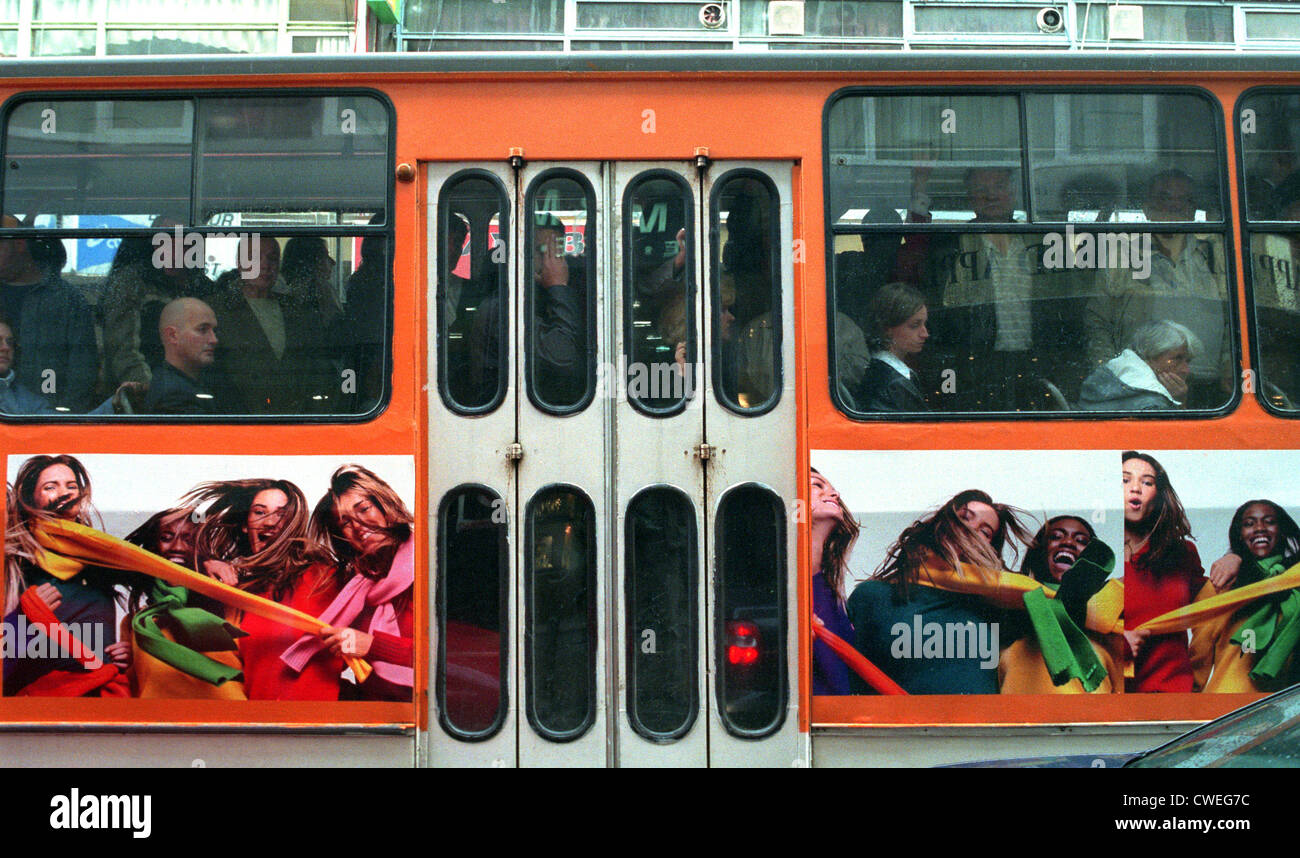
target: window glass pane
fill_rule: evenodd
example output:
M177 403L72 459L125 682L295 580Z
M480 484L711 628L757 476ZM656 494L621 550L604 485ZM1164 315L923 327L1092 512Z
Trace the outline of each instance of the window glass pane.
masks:
M406 31L414 33L469 34L505 34L564 33L564 0L512 0L508 4L493 0L408 0L403 6L403 26Z
M93 101L45 100L20 103L10 113L5 131L5 173L3 211L51 215L103 216L108 215L141 216L164 215L183 224L188 222L191 178L192 102L180 99L122 100ZM70 225L99 226L97 222Z
M993 222L1024 222L1018 106L1015 96L941 96L844 97L832 106L829 123L831 215L834 225L873 223L901 222L910 212L909 221L964 222L976 219Z
M1255 93L1242 100L1239 113L1238 138L1245 167L1244 179L1248 217L1253 220L1300 220L1300 166L1300 93L1275 91Z
M754 174L725 178L715 191L713 210L713 269L715 320L715 386L722 401L737 410L757 410L776 403L780 394L781 305L778 206L774 188Z
M107 0L107 21L169 22L180 19L210 22L231 21L236 14L239 21L275 21L279 13L280 0L191 0L182 7L177 7L173 0Z
M628 693L627 704L629 721L639 734L658 740L678 738L688 733L698 713L698 654L696 528L694 509L689 499L675 488L650 488L637 495L628 505L626 525L626 572Z
M454 409L473 411L495 407L503 397L508 384L508 326L507 261L500 219L506 206L505 191L496 181L482 177L460 179L444 190L439 220L438 258L440 379L445 402Z
M809 0L805 4L805 35L812 37L853 38L897 38L902 36L902 5L894 2L855 2L851 0Z
M1300 291L1300 233L1257 233L1250 237L1251 254L1248 263L1255 304L1256 336L1259 352L1259 367L1262 396L1277 408L1300 409ZM1296 200L1287 218L1300 220L1300 200Z
M204 99L200 103L199 211L203 222L224 223L233 215L258 215L263 226L275 223L300 225L305 214L311 217L310 223L320 223L322 214L333 213L339 219L367 219L383 208L391 178L388 168L388 113L379 101L368 96L326 96L223 98Z
M498 495L484 488L463 487L452 491L443 502L439 522L440 577L439 582L440 638L437 687L439 714L444 729L459 738L482 739L494 734L506 719L507 655L509 551L507 525L494 514L502 503Z
M94 22L96 18L95 10L96 0L33 0L33 20L37 22ZM17 21L19 2L15 0L8 2L0 2L0 19ZM6 12L12 12L11 17L5 15Z
M592 190L579 175L562 172L545 174L529 189L525 283L530 283L526 301L527 325L525 352L529 396L538 407L553 412L569 412L582 408L593 395L595 378L595 252L588 247L587 240L596 234L594 216L588 214L594 208Z
M1249 10L1245 15L1246 35L1249 40L1280 40L1291 41L1300 40L1300 16L1292 12L1278 12Z
M651 173L632 181L625 194L623 216L625 283L624 341L627 364L627 390L629 401L645 412L662 414L675 413L691 397L696 381L696 297L694 275L690 188L677 176Z
M18 38L16 30L6 30L0 29L0 53L9 56L15 56L17 52L17 46Z
M788 696L786 661L785 515L781 500L768 489L750 485L731 489L719 503L717 528L719 567L717 599L718 681L719 709L724 724L729 732L748 737L764 736L778 729L784 718Z
M106 36L106 54L112 56L235 53L271 53L275 50L277 35L274 30L156 30L148 29L128 30L108 29Z
M96 35L94 30L35 29L32 32L32 55L37 56L94 56L96 48Z
M294 22L354 23L356 4L350 0L289 0L289 21Z
M596 613L596 530L594 509L589 499L576 488L557 486L540 491L528 504L525 561L525 661L528 721L541 736L557 741L577 739L594 723L597 695L595 662L597 642Z
M693 4L667 3L589 2L591 0L583 0L577 3L577 29L617 30L621 29L644 30L666 29L673 30L705 30L699 19L699 7Z
M1224 209L1219 199L1218 127L1209 101L1192 95L1074 93L1026 96L1035 221L1114 222L1169 221L1222 221ZM1170 176L1180 174L1183 181L1171 182Z

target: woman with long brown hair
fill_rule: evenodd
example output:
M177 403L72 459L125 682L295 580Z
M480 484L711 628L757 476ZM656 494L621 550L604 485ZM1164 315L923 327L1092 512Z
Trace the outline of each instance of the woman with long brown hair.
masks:
M1125 541L1125 627L1135 629L1149 620L1191 603L1205 582L1202 565L1191 539L1191 529L1182 505L1164 468L1152 456L1129 450L1122 454L1122 470L1124 491ZM1185 631L1153 636L1145 631L1125 631L1125 636L1135 667L1130 690L1141 692L1193 692L1193 673Z
M847 641L853 641L854 631L846 613L843 589L849 554L861 527L830 482L816 470L812 469L810 495L812 590L814 622L819 622L828 630ZM812 686L814 695L846 695L851 693L850 673L843 661L821 639L813 643Z
M329 552L307 538L308 521L307 502L300 488L287 480L245 479L202 483L182 498L179 507L198 509L202 522L194 538L196 558L202 571L225 582L315 616L320 614L338 593ZM248 699L283 699L312 700L338 699L343 663L328 653L320 653L294 670L281 660L281 655L299 637L299 631L250 613L235 619L247 636L238 641Z
M960 492L933 512L910 525L899 536L872 578L857 586L848 602L847 613L856 631L856 647L910 694L998 693L996 630L1002 609L980 591L996 587L999 574L1007 571L1002 554L1010 536L1026 544L1030 537L1014 507L995 503L987 493L973 489ZM944 652L942 646L920 652L922 630L937 627L943 630L963 630L963 652Z
M382 479L359 464L342 465L331 477L329 489L313 510L310 525L311 538L330 547L337 561L334 572L338 595L319 618L333 626L322 631L319 640L304 635L284 657L292 667L319 650L327 647L336 655L349 655L369 660L375 671L360 684L356 694L362 699L408 701L412 699L414 652L414 558L413 517L399 495Z

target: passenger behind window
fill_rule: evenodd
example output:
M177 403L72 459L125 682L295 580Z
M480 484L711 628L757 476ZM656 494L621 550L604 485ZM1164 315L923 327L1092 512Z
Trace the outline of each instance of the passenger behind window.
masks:
M298 308L317 315L325 330L333 331L340 321L343 312L334 287L337 262L331 255L327 242L321 237L297 236L286 241L280 272L287 287L287 295ZM336 343L331 337L330 344L332 350Z
M1149 265L1137 266L1140 270L1112 268L1104 272L1100 285L1101 294L1090 301L1086 309L1089 360L1096 363L1110 359L1132 341L1136 329L1145 322L1161 319L1176 322L1188 328L1204 346L1204 357L1193 369L1186 405L1193 408L1214 408L1225 404L1233 389L1230 359L1231 342L1223 247L1218 236L1203 237L1190 233L1150 234ZM1149 222L1193 222L1197 206L1193 182L1185 172L1167 169L1150 179L1144 199L1144 211ZM1142 234L1138 245L1148 237Z
M743 407L758 407L771 400L776 390L776 368L779 356L775 352L780 341L772 310L774 287L770 230L764 222L765 206L751 193L740 192L731 198L726 222L727 240L721 254L720 286L724 295L731 294L730 302L724 297L724 307L729 304L733 317L726 325L722 348L732 353L724 357L724 371L728 359L735 362L734 374L728 371L723 374L724 381L734 380L735 387L723 390L728 399Z
M345 321L349 334L350 355L345 358L345 368L355 370L356 401L352 411L366 412L379 402L383 390L385 357L387 353L388 281L389 266L384 236L369 235L362 240L360 252L361 263L349 278L346 287ZM384 224L384 212L380 211L371 218L370 224Z
M223 404L241 414L284 414L342 410L341 385L331 383L328 364L324 359L323 331L318 313L305 310L284 295L272 291L280 271L280 247L275 238L252 233L240 237L239 267L222 275L211 304L222 332L216 357L225 387L220 396Z
M1278 407L1293 408L1300 397L1300 234L1255 233L1251 239L1252 282L1255 305L1261 388L1270 401ZM1280 219L1300 221L1300 198L1283 206Z
M59 276L67 257L60 239L20 238L0 239L0 315L9 321L12 332L23 347L16 378L29 392L41 396L47 404L61 412L79 412L91 407L98 375L99 359L92 314L85 300ZM16 217L0 214L0 225L6 228L19 228L24 226Z
M113 386L127 381L150 384L151 368L163 362L163 351L155 335L162 307L178 297L206 298L214 288L212 281L205 275L201 259L198 268L185 267L183 248L173 247L176 221L159 217L152 224L168 242L157 247L152 237L132 236L121 241L110 268L101 305L104 322L103 335L104 360L108 385Z
M0 318L0 413L14 415L40 415L60 413L46 399L23 386L14 367L17 350L17 341L9 324ZM138 400L145 387L137 383L128 382L121 385L114 396L110 397L88 413L95 414L131 413L131 406L127 401L128 394Z
M860 409L869 412L925 412L929 409L916 373L906 362L920 355L929 336L927 325L928 314L923 293L906 284L896 282L887 284L876 293L870 305L872 355L860 387L856 390L854 397Z
M197 298L178 298L168 303L161 311L158 326L158 333L164 352L164 360L152 368L152 378L142 411L151 414L220 414L229 410L218 396L208 374L215 360L218 343L216 317L211 307Z
M1085 410L1129 411L1158 410L1184 407L1187 402L1193 362L1202 354L1203 347L1196 335L1183 325L1165 320L1144 324L1134 332L1131 346L1093 372L1084 382L1078 408Z
M921 373L928 378L947 379L934 394L946 410L985 411L1031 410L1045 407L1042 380L1083 375L1076 367L1082 336L1073 299L1076 274L1069 270L1044 268L1041 238L1030 234L967 233L933 241L926 264L928 305L933 309L934 348ZM977 167L966 172L965 184L968 203L975 216L971 223L1010 223L1014 216L1016 193L1010 167Z

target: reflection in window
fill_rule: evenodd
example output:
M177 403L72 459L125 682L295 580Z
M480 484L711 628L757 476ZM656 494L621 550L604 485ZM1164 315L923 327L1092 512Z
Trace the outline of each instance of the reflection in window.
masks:
M596 703L596 529L594 509L589 499L577 489L559 486L541 490L528 504L525 555L525 658L527 714L530 723L539 734L556 742L579 738L594 723Z
M630 724L643 736L660 741L678 738L689 732L698 711L698 654L696 532L694 509L685 495L673 488L650 488L637 495L628 505L626 525L626 573L628 693L627 706Z
M931 97L851 97L835 102L830 111L834 334L832 352L834 394L847 410L860 414L1093 410L1122 412L1222 408L1232 396L1232 326L1216 123L1210 103L1200 96L1074 93L1052 95ZM1071 223L1070 230L999 230L991 226L1025 221ZM982 230L932 228L942 223L990 225ZM1021 100L1029 136L1019 144ZM1026 176L1031 177L1028 206L1024 201ZM1165 223L1157 233L1143 223Z
M76 215L93 217L163 215L182 223L189 222L192 163L193 105L189 99L117 100L94 101L44 100L22 102L10 112L5 130L6 165L1 210L38 215ZM80 225L108 227L120 225L110 221L82 221Z
M770 734L783 723L788 696L786 654L786 561L785 516L781 500L768 489L746 484L729 491L718 505L717 544L718 565L716 621L719 709L724 724L731 733L751 738Z
M586 241L596 234L593 197L589 184L576 173L556 171L543 174L530 189L526 226L527 260L526 282L531 284L526 297L527 332L525 349L527 388L531 399L542 409L557 413L573 412L585 406L595 391L595 254Z
M637 408L651 414L672 414L681 409L693 394L696 377L696 306L690 209L693 195L682 179L673 174L654 172L637 177L625 192L623 224L625 299L624 328L628 398Z
M448 184L440 202L437 268L439 303L439 358L440 388L450 408L470 412L490 409L502 401L508 382L508 328L509 298L504 290L507 279L507 264L501 218L506 206L504 189L493 178L471 175Z
M774 188L758 174L730 174L715 189L713 234L714 332L714 379L721 401L738 410L758 410L775 404L780 394L781 301L780 288L779 224L776 219L778 202Z
M505 719L507 701L506 694L509 554L506 523L494 521L501 499L487 488L461 487L448 494L440 510L438 539L440 574L438 584L439 646L436 689L440 719L445 730L459 738L484 739L496 732Z

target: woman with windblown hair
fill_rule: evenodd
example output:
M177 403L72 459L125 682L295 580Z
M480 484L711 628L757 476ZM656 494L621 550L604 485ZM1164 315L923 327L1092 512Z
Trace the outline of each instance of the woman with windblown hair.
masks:
M812 469L810 499L813 621L821 623L828 631L851 643L855 631L846 614L843 589L849 554L860 530L860 526L829 481L816 470ZM850 670L824 641L815 640L813 645L812 690L814 695L846 695L851 693Z
M1002 555L1009 534L1025 544L1029 537L1014 508L996 503L982 490L965 490L903 530L872 578L857 586L848 602L848 616L856 630L856 648L911 694L998 693L997 653L992 635L1002 611L994 597L1001 573L1007 572ZM974 645L959 658L955 652L915 651L913 644L924 628L963 629L974 624L965 641L982 641L995 650L982 655ZM854 680L855 692L866 689Z
M1188 637L1185 631L1156 635L1137 628L1150 620L1190 604L1205 583L1201 561L1191 540L1191 529L1179 499L1164 468L1152 456L1134 451L1125 451L1122 457L1125 527L1125 624L1133 630L1124 633L1135 668L1130 690L1140 692L1193 692L1194 678L1188 647Z
M201 570L210 576L316 617L337 594L330 555L307 537L307 501L298 486L286 480L246 479L201 484L182 498L179 507L200 509L202 522L195 536L195 554ZM338 700L343 663L324 651L295 670L290 670L279 657L300 636L300 631L253 614L230 618L248 635L238 641L248 699L305 700Z
M337 560L334 584L338 596L318 617L333 626L321 632L319 639L303 635L283 657L292 669L324 649L369 660L375 670L356 691L361 699L411 702L412 698L414 651L414 562L413 517L400 497L388 484L363 466L353 464L340 467L332 476L329 489L312 512L310 531L312 538L330 546Z

